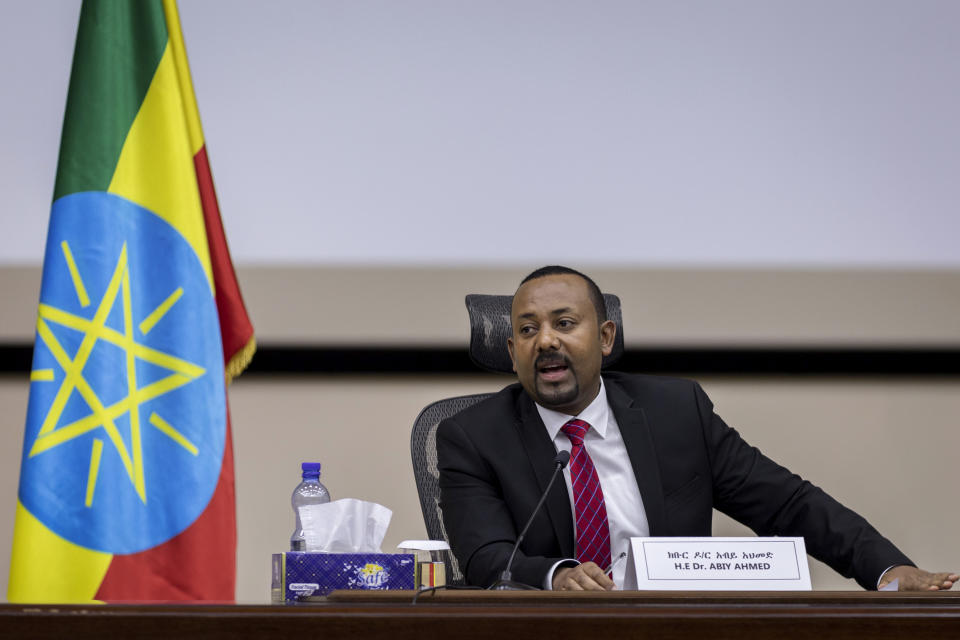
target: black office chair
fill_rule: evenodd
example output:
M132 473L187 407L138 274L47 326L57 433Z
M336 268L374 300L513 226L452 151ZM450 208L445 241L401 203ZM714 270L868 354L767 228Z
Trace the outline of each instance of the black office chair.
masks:
M411 437L411 453L415 478L428 537L434 540L447 540L439 503L439 490L435 432L439 423L472 405L490 397L493 392L448 398L432 403L423 409L414 422ZM512 373L512 363L505 343L511 332L510 311L512 296L470 294L465 299L471 326L470 359L481 368L498 373ZM614 345L610 355L603 359L602 367L606 368L621 357L624 349L620 300L614 294L603 294L608 318L615 322L617 329ZM443 552L448 570L447 585L463 585L465 581L453 552Z

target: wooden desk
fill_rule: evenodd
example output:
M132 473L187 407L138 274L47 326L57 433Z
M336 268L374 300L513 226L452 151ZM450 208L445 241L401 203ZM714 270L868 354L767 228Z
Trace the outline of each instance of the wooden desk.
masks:
M525 638L628 638L739 640L758 638L826 640L837 638L863 640L915 638L960 639L960 591L909 594L845 592L761 593L701 593L623 592L603 594L579 594L543 592L446 592L422 596L417 604L411 604L412 592L341 592L320 603L281 605L177 604L71 605L0 605L0 638L55 638L59 640L113 640L131 638L283 638L288 640L342 638L383 638L391 640L501 637L510 640Z

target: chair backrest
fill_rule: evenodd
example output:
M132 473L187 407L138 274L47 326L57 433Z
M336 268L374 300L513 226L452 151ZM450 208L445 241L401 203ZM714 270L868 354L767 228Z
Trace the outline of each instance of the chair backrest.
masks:
M411 438L411 452L415 477L428 537L433 540L448 540L446 533L439 504L439 489L435 434L438 424L443 420L478 402L490 397L495 394L487 393L444 399L433 403L424 408L416 419L413 428ZM454 555L450 552L443 553L448 571L447 583L453 585L465 585L465 580Z
M482 368L499 373L511 373L513 370L506 344L507 338L512 335L510 312L512 300L512 295L491 295L471 294L466 296L465 302L470 319L471 335L469 352L472 361ZM624 350L622 315L619 298L613 294L603 294L608 319L615 323L617 330L612 353L603 359L602 367L606 368L619 359Z

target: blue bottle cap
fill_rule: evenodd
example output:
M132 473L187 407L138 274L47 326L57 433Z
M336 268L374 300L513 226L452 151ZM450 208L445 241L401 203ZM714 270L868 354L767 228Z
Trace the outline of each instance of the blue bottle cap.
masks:
M315 462L303 462L301 466L303 474L309 474L313 475L316 474L320 474L321 470L321 463Z

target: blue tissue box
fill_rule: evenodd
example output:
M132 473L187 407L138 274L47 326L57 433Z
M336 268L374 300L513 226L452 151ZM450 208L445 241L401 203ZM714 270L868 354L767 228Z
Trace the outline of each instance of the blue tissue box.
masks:
M305 596L322 596L339 589L379 590L398 589L411 590L415 588L416 561L414 554L379 554L371 553L349 554L302 552L286 552L272 555L272 600L276 602L293 601Z

